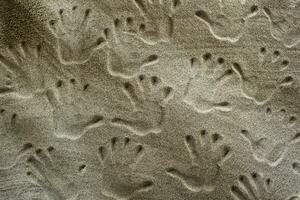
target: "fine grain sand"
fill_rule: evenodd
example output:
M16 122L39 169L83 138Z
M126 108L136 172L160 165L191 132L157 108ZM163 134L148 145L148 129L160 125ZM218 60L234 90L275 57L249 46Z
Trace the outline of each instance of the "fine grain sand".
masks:
M0 200L300 200L300 0L58 0L0 0Z

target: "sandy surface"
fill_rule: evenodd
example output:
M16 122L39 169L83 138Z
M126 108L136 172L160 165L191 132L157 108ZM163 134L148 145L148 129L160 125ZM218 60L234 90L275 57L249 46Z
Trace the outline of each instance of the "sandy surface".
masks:
M300 200L300 125L299 121L300 105L300 0L91 0L0 0L0 200L205 200Z

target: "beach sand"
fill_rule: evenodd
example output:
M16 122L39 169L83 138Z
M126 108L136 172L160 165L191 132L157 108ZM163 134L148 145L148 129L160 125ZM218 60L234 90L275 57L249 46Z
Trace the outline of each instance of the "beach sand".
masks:
M300 194L300 70L299 66L300 46L300 0L141 0L27 0L0 0L0 200L222 200L300 200Z

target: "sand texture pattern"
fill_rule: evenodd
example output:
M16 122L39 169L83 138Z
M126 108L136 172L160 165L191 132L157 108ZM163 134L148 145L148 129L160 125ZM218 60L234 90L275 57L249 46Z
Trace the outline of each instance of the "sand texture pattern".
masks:
M300 0L0 0L0 200L300 200Z

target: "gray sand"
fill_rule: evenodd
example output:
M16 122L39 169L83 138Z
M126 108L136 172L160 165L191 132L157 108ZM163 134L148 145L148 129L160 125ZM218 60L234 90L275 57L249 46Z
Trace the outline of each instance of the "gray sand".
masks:
M300 73L300 0L87 0L0 0L0 200L300 200Z

